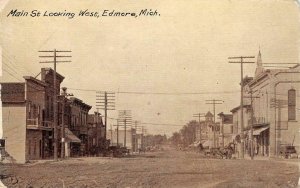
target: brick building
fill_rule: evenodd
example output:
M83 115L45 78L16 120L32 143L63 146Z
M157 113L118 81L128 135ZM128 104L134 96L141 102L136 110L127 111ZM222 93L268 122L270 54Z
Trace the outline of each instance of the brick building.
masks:
M71 148L70 156L83 156L87 155L89 150L88 143L88 113L92 106L90 106L85 103L81 100L77 98L73 97L72 96L69 100L68 104L70 109L70 113L69 128L72 133L81 140L81 144L77 142L71 143L70 149Z
M53 86L53 76L54 71L50 68L41 68L41 80L28 76L24 76L24 82L19 82L1 83L2 118L3 137L6 141L6 151L11 156L19 163L23 163L30 160L53 158L53 112L54 88L59 96L60 85L65 78L57 72L56 75L57 80L55 88ZM66 133L66 137L67 144L76 143L87 145L87 120L88 112L91 107L78 99L65 99L67 100L63 114L62 104L58 102L57 109L58 140L61 141L60 130L61 132L62 116L64 113L64 121ZM59 151L62 144L58 144ZM69 128L73 128L71 132ZM76 135L72 131L76 131ZM80 140L76 137L77 135L80 139Z
M105 127L102 120L101 114L97 112L93 113L95 114L88 114L88 153L89 155L93 155L101 153L108 145L106 140L105 137Z
M53 127L52 129L53 115L53 73L52 69L45 68L41 70L41 80L28 76L24 76L24 82L12 83L2 83L1 97L3 109L2 110L3 119L2 123L3 129L3 136L6 141L6 151L18 162L23 163L29 160L48 158L53 155L52 141L53 137ZM57 73L57 83L56 88L59 92L60 84L64 78L64 77Z

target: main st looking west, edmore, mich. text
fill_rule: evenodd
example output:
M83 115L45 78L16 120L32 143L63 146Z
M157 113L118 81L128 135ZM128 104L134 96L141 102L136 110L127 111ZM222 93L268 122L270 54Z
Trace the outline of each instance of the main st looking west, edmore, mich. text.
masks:
M147 9L143 9L137 12L131 11L126 11L106 10L108 9L101 11L91 11L88 9L80 10L77 14L74 12L65 10L63 11L50 11L46 10L46 11L35 10L29 11L14 9L12 9L7 15L7 17L66 17L70 19L74 18L76 15L80 17L97 17L95 18L104 17L129 17L150 16L160 16L160 14L157 10Z

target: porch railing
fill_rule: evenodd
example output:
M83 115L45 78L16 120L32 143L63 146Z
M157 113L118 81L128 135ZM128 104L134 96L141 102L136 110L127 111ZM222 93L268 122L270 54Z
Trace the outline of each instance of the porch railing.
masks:
M36 128L34 129L41 128L50 128L54 127L51 125L54 124L50 121L41 121L41 123L39 118L31 118L33 119L28 119L26 120L27 126L27 128Z

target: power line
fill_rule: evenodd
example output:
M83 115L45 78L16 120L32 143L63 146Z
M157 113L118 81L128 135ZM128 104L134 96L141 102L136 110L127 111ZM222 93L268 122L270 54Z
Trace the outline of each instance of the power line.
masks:
M140 120L139 124L150 125L160 125L175 126L185 126L182 124L177 124L163 123L157 123L145 122L141 122ZM109 118L107 119L118 120L118 118L107 117Z
M4 94L8 94L17 93L15 94L19 93L23 93L19 91L11 91L9 92L3 92ZM36 92L45 91L42 89L36 89L36 91L26 91L29 92ZM280 94L276 93L276 96L289 96L286 94ZM22 82L24 82L24 81L16 77L13 77ZM273 93L267 93L273 95L275 94ZM298 94L297 97L300 97L300 94ZM11 83L9 82L2 82L5 83ZM221 91L220 94L222 93ZM6 70L5 72L7 72ZM13 76L12 74L11 76ZM31 87L30 85L29 87ZM72 90L71 88L70 90ZM240 92L239 90L238 92Z
M5 49L4 48L2 49L6 52L5 53L3 53L2 52L3 57L7 59L10 63L15 65L17 69L18 68L20 70L22 69L24 71L32 74L33 76L34 74L34 73L30 71L30 70L23 66L19 66L19 64L15 64L17 63L13 62L17 60L13 57L14 60L11 60L13 59L9 57L9 52ZM5 54L6 53L7 53L7 55Z
M19 73L12 67L8 64L4 62L2 62L5 66L6 64L7 69L8 68L13 72L15 73L13 74L17 74L21 77L22 77L24 76Z
M3 70L9 74L9 75L22 82L24 81L20 79L15 76L14 74L3 68Z
M217 94L232 93L236 93L240 91L229 91L211 92L178 92L147 92L125 91L117 91L113 93L124 94L133 94L150 95L192 95L209 94ZM99 92L99 90L88 89L72 88L67 88L70 90L84 91L89 92ZM101 91L104 92L106 91Z

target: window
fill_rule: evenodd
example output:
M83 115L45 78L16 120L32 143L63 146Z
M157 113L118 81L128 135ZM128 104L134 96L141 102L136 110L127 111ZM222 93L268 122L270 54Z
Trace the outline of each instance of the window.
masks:
M288 120L296 120L296 91L295 89L292 89L288 90Z

